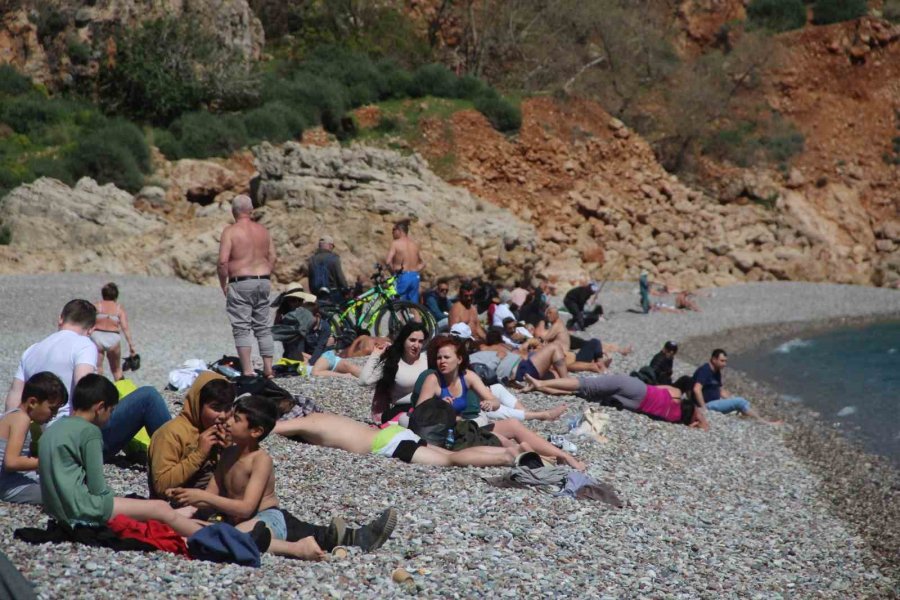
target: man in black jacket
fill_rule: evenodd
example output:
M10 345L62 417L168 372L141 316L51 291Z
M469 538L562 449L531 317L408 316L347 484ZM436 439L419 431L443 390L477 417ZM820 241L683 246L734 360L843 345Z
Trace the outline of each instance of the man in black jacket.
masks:
M678 349L677 343L673 341L667 341L660 352L655 355L650 362L650 366L655 373L657 385L672 385L673 361Z
M572 318L567 325L571 328L580 331L584 331L586 327L596 323L603 314L602 307L597 307L589 314L585 315L585 306L590 299L599 292L599 286L594 282L573 288L567 292L564 298L563 303L566 309L572 316Z

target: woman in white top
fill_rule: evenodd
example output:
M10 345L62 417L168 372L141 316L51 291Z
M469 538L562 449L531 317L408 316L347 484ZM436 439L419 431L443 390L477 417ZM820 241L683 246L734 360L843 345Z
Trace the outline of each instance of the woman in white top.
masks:
M96 303L97 313L95 328L90 337L98 348L97 372L102 375L104 355L107 356L113 378L117 381L123 378L120 341L123 334L129 348L129 356L136 355L136 350L132 340L126 311L117 301L119 293L116 283L109 282L101 290L102 300Z
M410 395L420 374L428 368L427 357L423 351L427 333L424 324L412 321L402 327L391 345L377 345L364 366L359 376L362 385L375 385L375 392L372 403L372 419L377 423L387 422L395 415L410 409Z

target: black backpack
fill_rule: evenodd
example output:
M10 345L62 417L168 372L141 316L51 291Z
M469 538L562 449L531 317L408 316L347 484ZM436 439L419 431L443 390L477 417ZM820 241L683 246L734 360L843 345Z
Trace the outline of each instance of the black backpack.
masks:
M410 416L409 429L428 443L442 448L446 448L448 432L456 426L456 414L452 407L445 401L436 396L416 405Z

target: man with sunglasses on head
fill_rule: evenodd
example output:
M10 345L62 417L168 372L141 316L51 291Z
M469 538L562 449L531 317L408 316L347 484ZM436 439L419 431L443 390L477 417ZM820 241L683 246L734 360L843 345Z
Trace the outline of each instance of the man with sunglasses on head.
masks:
M457 301L452 305L450 309L448 322L450 327L458 323L464 323L469 326L474 337L479 340L484 340L486 337L486 333L479 321L477 308L474 303L475 290L471 282L466 281L461 284Z

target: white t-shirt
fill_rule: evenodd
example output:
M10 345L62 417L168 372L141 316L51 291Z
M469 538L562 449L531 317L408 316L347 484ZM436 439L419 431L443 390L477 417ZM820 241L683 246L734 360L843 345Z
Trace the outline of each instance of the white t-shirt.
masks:
M49 371L57 375L66 387L68 394L68 403L59 410L55 420L71 413L73 382L76 365L90 365L96 368L97 358L97 348L90 338L69 330L60 330L28 348L23 354L14 378L25 383L34 374L44 371Z
M499 303L494 310L492 326L503 327L503 321L507 318L511 318L515 319L515 316L507 303Z

